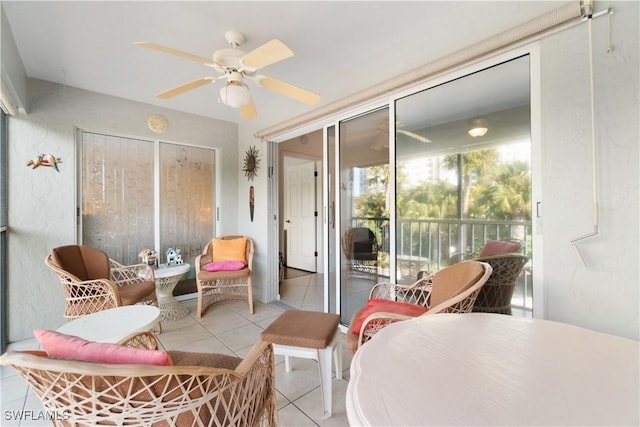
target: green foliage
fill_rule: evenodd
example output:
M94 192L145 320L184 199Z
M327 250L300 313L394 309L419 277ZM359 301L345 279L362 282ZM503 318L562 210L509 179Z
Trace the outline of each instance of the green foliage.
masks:
M531 177L528 165L523 162L500 163L498 152L495 148L466 153L444 156L443 167L452 170L457 170L459 161L461 165L461 177L460 190L455 184L442 180L411 187L407 187L402 165L398 165L398 184L403 190L396 195L396 206L398 217L405 219L458 219L458 194L461 194L462 217L466 219L516 221L531 220ZM367 193L354 200L354 216L363 217L389 217L388 199L389 168L385 165L370 167L368 171Z

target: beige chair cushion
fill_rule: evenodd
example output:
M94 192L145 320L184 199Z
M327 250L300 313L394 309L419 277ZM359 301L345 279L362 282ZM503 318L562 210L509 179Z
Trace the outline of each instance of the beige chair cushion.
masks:
M240 270L226 271L209 272L205 270L199 270L196 272L198 280L204 281L221 280L231 280L243 278L250 276L250 271L248 267Z
M436 272L432 280L432 289L429 306L432 308L451 298L474 285L480 278L485 273L482 265L478 263L463 262L458 264L451 265Z
M121 305L132 305L145 300L145 298L155 292L155 281L143 281L145 282L140 282L133 285L121 286L118 291L121 301Z
M339 315L320 312L297 310L288 310L281 315L262 332L262 340L276 344L309 348L323 349L327 347L336 333L339 322Z
M242 359L238 357L223 354L213 353L203 353L172 350L167 352L173 361L174 366L202 366L206 367L227 369L231 370L235 370L242 361Z

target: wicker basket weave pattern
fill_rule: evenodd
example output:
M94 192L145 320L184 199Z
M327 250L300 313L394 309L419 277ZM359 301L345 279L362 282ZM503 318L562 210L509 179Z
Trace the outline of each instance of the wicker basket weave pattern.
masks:
M144 264L125 266L109 258L110 274L110 279L95 279L82 281L77 277L68 272L55 262L53 257L50 253L45 259L45 264L55 273L62 285L65 297L65 308L64 317L69 321L85 315L111 308L122 306L123 302L119 293L122 287L135 285L142 282L154 281L153 270ZM158 306L157 299L154 286L149 293L140 297L137 302Z
M197 256L195 260L196 270L196 280L198 293L197 314L199 318L204 314L209 306L216 303L227 301L247 301L249 306L249 312L253 315L252 277L254 248L253 241L249 238L247 238L246 255L247 268L237 272L223 272L203 274L204 266L213 261L213 246L211 242L207 243L203 250L202 254ZM223 239L233 239L246 237L237 235L226 235L218 238Z
M0 364L12 366L27 380L41 400L46 410L57 415L52 422L58 426L87 426L104 425L127 426L275 426L277 422L273 352L271 344L262 342L255 345L247 357L233 370L218 368L183 366L113 365L51 359L22 352L8 352L0 358Z

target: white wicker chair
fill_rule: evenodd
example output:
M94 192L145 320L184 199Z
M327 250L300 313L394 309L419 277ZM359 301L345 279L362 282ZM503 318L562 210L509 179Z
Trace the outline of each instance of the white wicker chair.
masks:
M428 310L422 315L428 315L440 313L467 313L471 312L479 292L492 273L492 267L487 263L475 261L466 261L444 268L431 275L425 276L411 285L405 285L385 283L378 283L370 291L369 299L383 299L403 302L423 306ZM352 328L365 307L354 312L345 336L345 342L348 348L354 352L362 345L372 338L381 329L391 323L412 318L406 315L386 312L378 312L368 315L362 324L359 334L355 334Z
M250 315L254 313L252 291L252 281L254 246L252 240L246 236L234 235L225 235L217 238L228 240L243 238L247 238L246 251L246 261L247 265L244 269L236 271L228 271L210 272L203 269L205 265L213 261L213 246L211 240L204 248L202 254L197 256L195 260L196 270L196 280L198 293L197 312L197 317L200 318L211 304L229 300L245 300L248 302Z
M8 352L0 357L0 365L13 367L31 386L40 399L48 413L57 415L51 420L54 426L85 426L104 425L127 426L273 426L277 425L277 407L275 389L273 347L268 342L257 343L244 359L223 355L181 352L168 352L177 366L119 365L52 359L34 352ZM206 364L190 365L204 357Z

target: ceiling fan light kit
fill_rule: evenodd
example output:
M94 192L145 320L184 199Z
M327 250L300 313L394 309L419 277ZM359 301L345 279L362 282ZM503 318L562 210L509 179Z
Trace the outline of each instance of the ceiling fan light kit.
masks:
M320 99L319 95L312 92L273 78L255 74L258 70L293 56L293 52L281 40L273 39L248 53L237 48L245 42L244 34L235 31L226 31L225 36L231 48L220 49L213 53L212 60L175 49L149 42L136 42L135 45L162 52L167 53L198 62L219 72L220 76L203 77L157 94L158 98L169 99L188 91L222 79L227 79L226 85L220 89L218 98L221 103L240 110L240 114L243 119L249 119L257 116L250 90L243 80L247 78L253 81L259 86L309 105L315 105Z
M233 108L240 108L246 106L250 103L251 99L250 93L248 89L245 84L239 83L230 83L220 89L219 94L219 98L220 102Z

